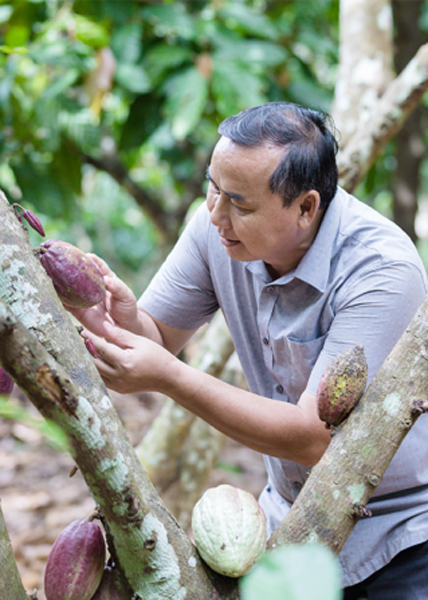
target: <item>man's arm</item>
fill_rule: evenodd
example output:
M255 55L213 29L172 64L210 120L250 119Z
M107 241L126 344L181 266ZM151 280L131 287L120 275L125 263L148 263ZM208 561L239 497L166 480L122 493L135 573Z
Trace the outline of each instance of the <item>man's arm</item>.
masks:
M91 335L100 357L94 360L108 388L124 393L129 393L145 391L157 391L165 394L231 438L257 451L310 466L317 462L329 444L330 434L318 417L315 396L308 393L303 394L297 405L273 400L235 387L196 369L179 360L160 344L106 323L106 340ZM180 333L173 328L162 324L157 327L166 346L177 348L191 332L184 330Z

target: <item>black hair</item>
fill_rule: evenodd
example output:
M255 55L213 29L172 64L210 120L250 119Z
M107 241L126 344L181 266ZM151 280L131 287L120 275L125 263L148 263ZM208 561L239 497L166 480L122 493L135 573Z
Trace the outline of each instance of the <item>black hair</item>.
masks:
M271 102L258 106L249 108L223 121L217 130L220 134L243 146L254 147L270 142L278 146L284 146L284 155L270 178L269 184L273 193L280 193L284 201L284 206L289 206L301 194L312 189L317 190L320 195L320 208L327 207L336 193L338 181L338 171L336 161L338 144L334 134L334 125L330 115L287 102Z

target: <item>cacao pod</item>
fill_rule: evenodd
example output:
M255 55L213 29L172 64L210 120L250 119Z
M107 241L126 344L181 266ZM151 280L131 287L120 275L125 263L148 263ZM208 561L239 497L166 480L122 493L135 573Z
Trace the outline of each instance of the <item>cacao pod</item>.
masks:
M265 551L266 545L266 520L263 510L253 495L245 491L227 484L223 484L206 491L195 505L192 515L192 527L195 544L201 557L214 571L229 577L240 577L249 571Z
M4 369L0 367L0 394L9 395L10 395L12 391L14 386L14 382L13 381L8 374Z
M100 584L91 600L132 600L133 597L133 593L124 579L120 571L116 568L109 566L105 566L103 574Z
M343 422L355 406L363 394L367 383L368 367L362 345L356 345L334 358L328 366L323 375L318 386L316 395L318 411L319 418L326 423L326 427L336 426Z
M76 520L71 523L59 534L52 547L47 560L44 578L45 595L47 600L90 600L101 582L104 566L106 549L103 535L100 528L95 523L84 520Z
M69 243L53 239L45 241L35 249L45 270L52 280L54 286L63 304L75 308L88 308L97 304L104 299L106 290L103 276L97 264L81 250Z

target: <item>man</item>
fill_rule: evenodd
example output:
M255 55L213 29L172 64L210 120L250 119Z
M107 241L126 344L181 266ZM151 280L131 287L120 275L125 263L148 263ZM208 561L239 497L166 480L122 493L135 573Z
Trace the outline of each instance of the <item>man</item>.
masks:
M108 291L106 304L76 314L90 331L100 357L95 362L108 387L124 393L146 390L161 391L230 437L264 454L269 481L260 498L271 531L280 523L305 482L310 467L318 461L330 442L330 434L318 418L315 397L318 382L332 358L355 344L363 344L371 380L403 332L427 292L426 272L413 245L397 226L337 187L336 144L325 115L288 103L277 102L251 108L223 122L207 173L209 183L206 202L199 208L178 243L137 304L130 290L101 262ZM366 595L372 600L428 599L428 568L406 572L418 558L426 567L428 552L428 444L421 416L398 451L370 503L373 516L358 522L341 555L346 600ZM174 357L195 331L212 318L219 307L224 314L251 391L239 390L194 369ZM396 580L396 574L403 574L402 589Z

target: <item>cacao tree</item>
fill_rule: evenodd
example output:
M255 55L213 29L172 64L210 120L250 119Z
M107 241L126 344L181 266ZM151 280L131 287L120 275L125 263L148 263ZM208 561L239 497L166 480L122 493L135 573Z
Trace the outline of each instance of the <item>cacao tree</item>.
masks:
M81 339L55 295L53 289L33 254L25 234L13 214L6 198L2 196L0 206L0 251L1 269L0 296L4 302L0 308L1 363L44 416L57 421L69 436L73 455L103 515L114 553L130 584L140 597L185 597L186 590L196 598L237 598L239 594L237 583L213 574L200 559L190 541L165 508L130 445ZM359 408L334 437L330 448L311 476L289 516L270 540L270 548L280 544L318 538L338 552L349 534L402 439L419 415L425 410L423 360L425 350L420 340L426 339L426 308L424 304L411 326L369 389ZM387 140L397 132L421 98L427 86L426 48L422 48L411 63L405 75L393 82L387 92L373 107L372 128L356 133L343 150L340 159L343 184L352 190ZM361 434L370 435L373 416L383 425L381 404L392 394L399 397L399 409L389 424L392 443L379 461L369 463L349 481L342 474L356 472L348 465L358 461L359 448L352 444L351 428L356 427ZM319 498L326 498L327 491L319 485L333 462L337 467L335 481L341 481L345 487L356 483L364 489L356 506L348 499L334 512L337 517L329 526L335 535L323 540L323 525L328 516ZM1 540L1 551L11 563L7 583L16 581L16 598L26 598L12 561L5 530ZM414 394L408 394L407 374L411 371L419 373L421 385ZM345 447L351 462L345 464L338 459ZM404 355L406 359L398 372L396 358ZM372 455L378 457L378 448L374 446Z

